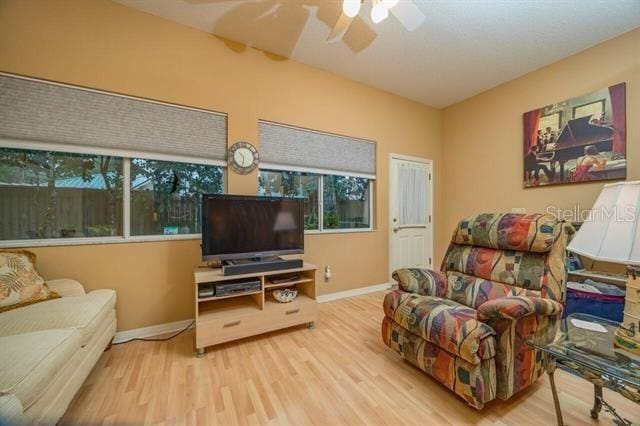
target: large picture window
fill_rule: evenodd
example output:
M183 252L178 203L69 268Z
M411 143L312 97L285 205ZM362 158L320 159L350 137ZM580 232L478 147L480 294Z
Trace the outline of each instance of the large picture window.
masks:
M198 164L149 160L136 158L131 160L130 201L131 211L131 235L162 235L197 234L201 232L201 194L206 193L223 193L223 167Z
M201 233L201 193L222 193L224 185L224 167L214 165L109 156L7 148L0 148L0 241L11 241L13 246L18 241L53 241L63 239L85 239L102 241L106 237L115 240L179 234L195 235Z
M260 170L258 188L258 194L264 196L298 197L304 199L305 223L305 230L313 232L351 230L368 230L372 228L371 213L371 186L372 180L364 178L281 170Z
M109 156L68 154L56 152L0 148L0 240L17 240L117 236L123 236L122 198L123 194L123 159Z
M370 213L370 180L364 178L330 175L324 175L323 180L323 229L342 229L371 228Z
M264 196L297 197L304 198L304 224L305 230L319 230L319 186L320 179L319 175L307 173L288 171L260 171L258 191L259 195Z

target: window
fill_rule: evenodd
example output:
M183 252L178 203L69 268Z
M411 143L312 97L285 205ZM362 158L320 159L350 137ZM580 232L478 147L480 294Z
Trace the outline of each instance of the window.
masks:
M2 220L0 226L0 240L18 240L118 236L123 236L122 196L123 192L123 163L121 158L97 155L82 155L45 151L23 150L0 148L0 216Z
M116 240L134 237L186 234L199 234L201 230L201 193L223 193L224 168L220 166L87 154L75 154L47 151L0 148L0 241L38 240L111 237Z
M573 108L573 118L579 118L587 116L591 116L591 120L600 120L604 119L605 105L605 100L603 99L598 101L583 105L577 106Z
M131 160L130 202L131 210L131 235L135 236L144 235L160 235L197 234L201 232L201 193L223 193L223 167L207 165L151 160L136 158Z
M324 229L338 229L371 228L371 223L369 215L370 201L370 181L364 178L329 175L325 175L323 179L323 225Z
M305 230L319 230L319 194L318 190L320 177L317 175L307 173L288 171L260 171L259 176L259 187L258 191L259 195L264 196L297 197L304 198L304 226Z
M325 175L294 171L270 170L260 170L259 177L258 194L264 196L301 197L305 199L304 205L305 215L305 230L311 231L372 229L371 215L371 184L372 180L364 178L333 175Z

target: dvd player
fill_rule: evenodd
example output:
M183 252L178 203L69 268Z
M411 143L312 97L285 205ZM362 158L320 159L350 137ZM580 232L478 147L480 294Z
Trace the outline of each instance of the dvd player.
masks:
M240 282L224 283L215 284L215 297L225 296L248 292L257 291L261 290L261 282L258 278L258 280L249 280Z

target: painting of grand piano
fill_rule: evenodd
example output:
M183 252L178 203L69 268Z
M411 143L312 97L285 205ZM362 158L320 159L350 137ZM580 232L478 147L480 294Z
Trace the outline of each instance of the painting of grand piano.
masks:
M524 186L529 187L586 182L626 178L626 83L621 83L588 94L531 111L523 114L524 128Z

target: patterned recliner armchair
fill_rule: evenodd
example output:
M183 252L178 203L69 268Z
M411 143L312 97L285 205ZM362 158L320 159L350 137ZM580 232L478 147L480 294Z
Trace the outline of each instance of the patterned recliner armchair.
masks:
M382 324L383 341L410 362L436 379L478 409L495 398L507 399L532 383L544 372L543 355L526 344L528 339L544 342L552 341L558 329L565 294L565 248L574 231L571 226L548 215L534 214L481 214L460 220L439 271L412 268L396 270L393 275L400 288L387 294L384 300L384 318Z

